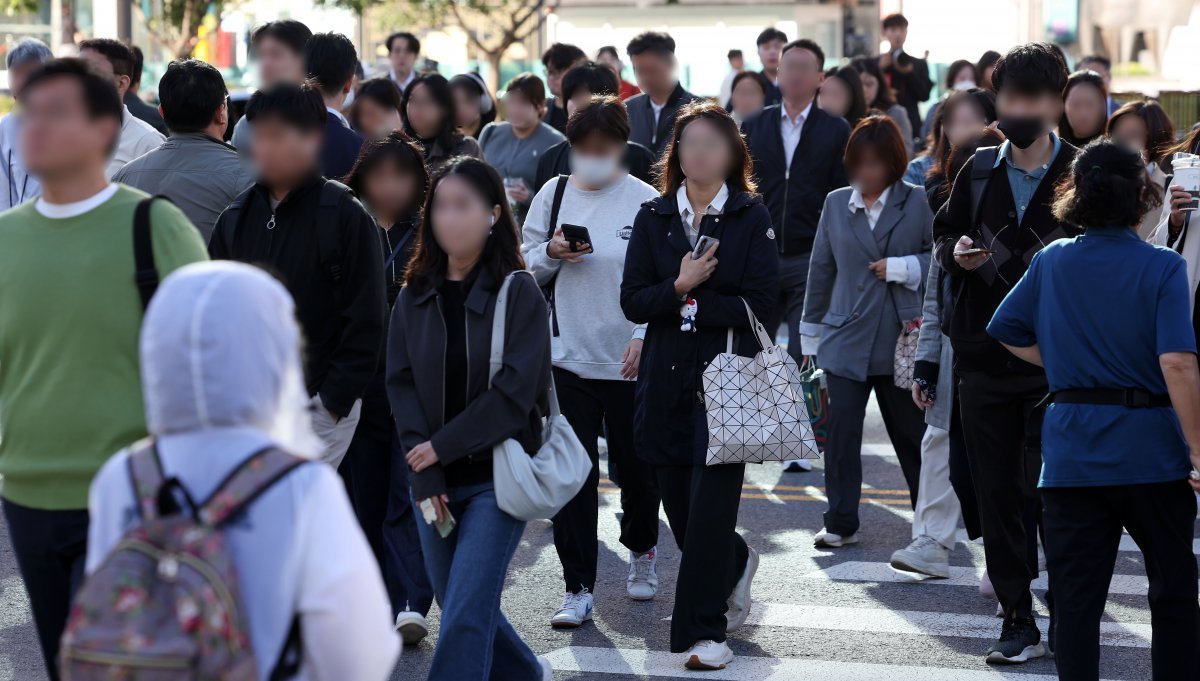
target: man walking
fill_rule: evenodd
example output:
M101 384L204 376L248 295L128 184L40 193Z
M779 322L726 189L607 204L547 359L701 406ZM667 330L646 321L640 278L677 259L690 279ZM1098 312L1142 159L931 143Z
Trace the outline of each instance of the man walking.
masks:
M353 130L342 112L347 97L351 90L358 62L357 54L353 44L345 35L330 32L313 35L306 43L304 53L305 67L309 80L321 94L327 113L324 129L324 138L321 149L321 172L325 177L339 180L350 173L365 140Z
M686 91L679 82L676 73L675 40L666 33L648 32L638 35L628 43L627 48L638 84L643 93L626 100L631 126L630 141L646 146L652 151L657 159L662 159L679 109L697 98Z
M927 61L914 57L904 52L904 45L907 39L908 21L903 15L898 13L886 16L882 21L882 35L889 42L890 50L879 57L879 65L895 94L897 103L904 108L908 115L912 130L922 130L922 120L918 107L920 103L928 100L933 86L929 75Z
M132 78L134 57L130 48L116 39L96 38L79 42L79 57L91 62L100 70L111 78L122 100L128 91ZM166 139L149 124L133 115L123 103L123 119L118 143L113 151L107 167L107 175L110 179L128 162L159 146Z
M135 117L149 124L161 134L166 135L168 131L164 119L159 110L142 100L140 96L140 88L144 65L144 54L140 48L135 45L130 47L133 60L130 85L123 98L124 104Z
M765 105L777 104L781 101L782 97L778 84L779 74L779 68L783 47L788 41L786 34L782 31L773 27L768 27L759 34L756 41L758 55L763 67L762 73L772 85L771 89L766 93Z
M278 83L301 83L307 78L304 61L304 46L313 33L306 25L299 21L287 19L265 23L251 33L250 47L257 64L259 88L267 88ZM244 116L236 123L231 142L243 157L249 157L251 143L248 119Z
M419 39L413 34L408 32L397 32L388 37L385 44L387 49L390 68L388 76L402 93L416 77L416 62L419 57L421 46Z

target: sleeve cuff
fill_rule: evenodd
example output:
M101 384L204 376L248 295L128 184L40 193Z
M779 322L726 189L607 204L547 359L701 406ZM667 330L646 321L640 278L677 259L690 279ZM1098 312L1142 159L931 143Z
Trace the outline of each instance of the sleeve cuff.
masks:
M647 328L647 324L640 324L635 326L632 336L632 340L644 340L646 334Z
M800 338L801 348L801 354L804 356L815 356L818 352L821 340L819 336L804 335L802 334Z
M886 265L886 278L889 283L896 283L914 291L918 289L921 281L920 262L916 256L910 255L899 257L888 257Z

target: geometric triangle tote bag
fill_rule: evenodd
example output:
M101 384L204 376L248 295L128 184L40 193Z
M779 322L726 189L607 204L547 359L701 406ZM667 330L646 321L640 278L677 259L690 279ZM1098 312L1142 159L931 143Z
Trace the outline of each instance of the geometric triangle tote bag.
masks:
M734 353L732 327L727 331L727 351L716 356L702 374L709 434L706 464L751 463L797 459L814 459L819 457L804 396L803 387L795 361L773 342L746 303L747 313L761 350L755 357L747 358Z

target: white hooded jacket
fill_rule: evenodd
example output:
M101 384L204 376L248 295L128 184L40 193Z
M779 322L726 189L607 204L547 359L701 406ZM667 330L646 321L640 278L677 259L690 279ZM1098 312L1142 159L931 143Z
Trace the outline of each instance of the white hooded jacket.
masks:
M166 477L177 477L196 500L206 499L235 467L252 454L270 445L309 455L320 450L308 424L293 302L283 286L258 268L231 262L212 262L183 267L163 282L146 313L141 335L141 367L149 433L156 437ZM235 565L261 679L267 679L281 652L294 614L300 614L304 661L298 680L343 679L381 681L389 677L400 650L378 566L351 510L342 482L329 467L315 462L299 467L255 500L244 515L227 526L226 537ZM94 571L117 542L138 520L125 449L104 466L91 485L87 573Z

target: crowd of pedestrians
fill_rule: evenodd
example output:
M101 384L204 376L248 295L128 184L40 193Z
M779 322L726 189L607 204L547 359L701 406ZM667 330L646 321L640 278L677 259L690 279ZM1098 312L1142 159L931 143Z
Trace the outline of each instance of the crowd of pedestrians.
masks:
M985 661L1011 665L1054 652L1060 679L1098 679L1099 626L1122 528L1144 552L1153 622L1153 679L1200 679L1200 612L1192 537L1200 485L1199 238L1188 238L1195 194L1173 181L1172 153L1200 153L1200 131L1177 143L1175 125L1156 101L1115 102L1107 59L1086 56L1073 73L1057 47L1035 42L951 64L935 103L929 63L904 51L909 22L896 13L881 22L888 51L831 66L819 44L768 27L755 42L762 72L747 71L736 48L717 102L684 89L671 35L652 31L594 53L556 42L541 57L547 77L522 72L493 94L480 74L422 72L420 39L406 31L387 37L388 72L366 80L353 42L288 19L259 26L250 37L262 85L234 122L221 73L195 58L172 61L158 84L158 109L140 100L142 53L114 39L81 41L78 58L55 59L37 40L12 45L5 56L17 110L0 120L0 154L8 184L0 226L0 465L3 510L50 679L80 666L201 665L200 657L152 658L150 640L193 635L211 665L215 639L249 652L246 678L387 679L402 649L428 637L432 603L441 606L430 679L551 679L551 662L535 655L500 609L506 575L528 519L513 511L499 472L501 450L542 455L545 418L563 417L579 446L581 482L547 514L562 572L562 600L545 624L567 630L659 592L660 507L679 551L669 648L692 671L736 665L728 640L749 618L759 554L736 529L746 463L711 463L704 375L723 352L752 358L777 334L796 363L822 368L829 399L823 470L827 509L812 544L829 552L870 538L860 523L863 421L874 393L914 508L911 542L891 555L894 569L946 579L959 524L985 548L980 591L997 599L998 635ZM598 592L600 445L620 495L620 542L628 551L625 597ZM133 553L156 560L139 578L171 581L193 567L214 588L170 606L180 627L149 625L160 592L132 577ZM1050 627L1039 631L1030 584L1046 570ZM802 477L812 462L791 459L782 469ZM238 573L238 589L216 588L225 570ZM154 542L184 541L181 555ZM104 629L119 614L125 630Z

